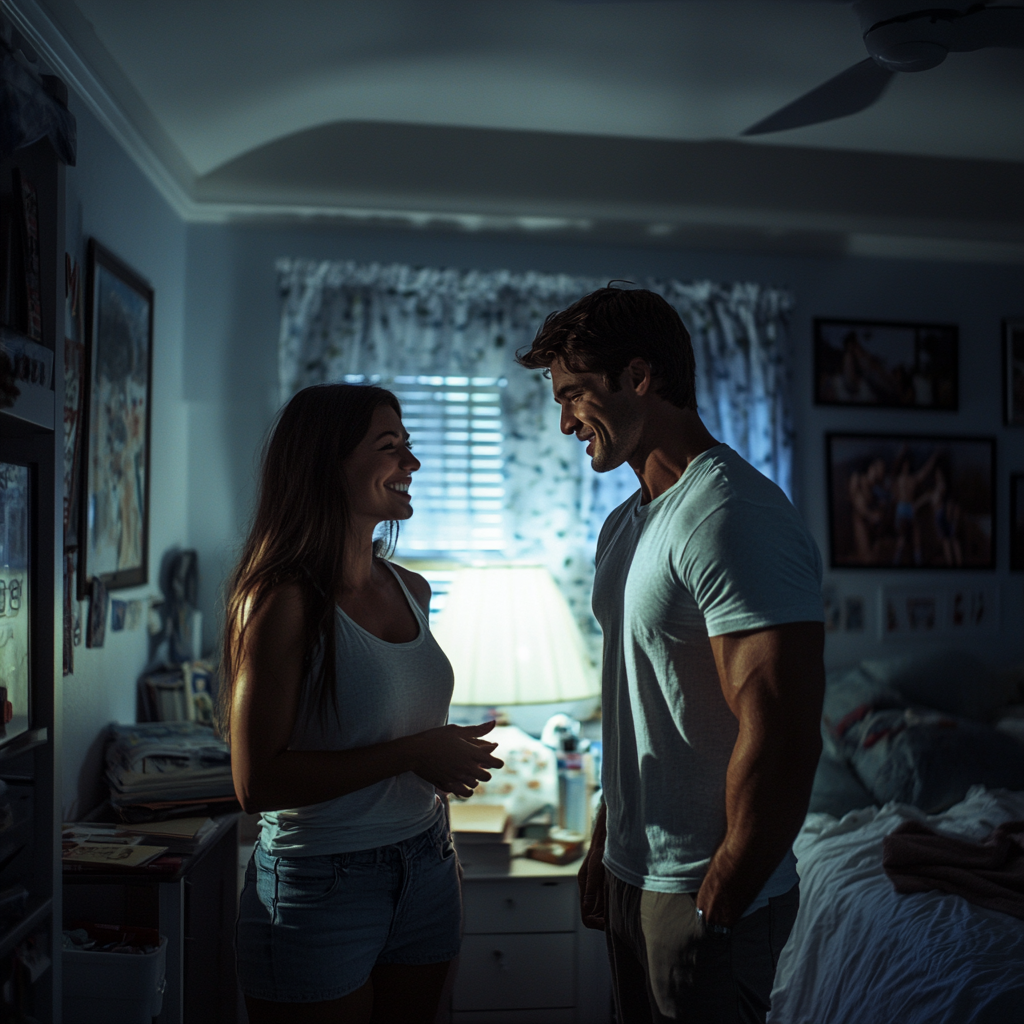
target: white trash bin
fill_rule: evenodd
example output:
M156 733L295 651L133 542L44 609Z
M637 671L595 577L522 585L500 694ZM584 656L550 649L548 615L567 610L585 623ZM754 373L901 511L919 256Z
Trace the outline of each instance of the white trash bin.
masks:
M166 984L165 974L167 939L159 935L159 946L152 953L123 953L73 949L65 949L62 954L63 976L63 1019L66 1024L151 1024L151 1020L161 1012L163 994ZM155 940L157 934L147 929L121 929L129 938L149 931ZM151 939L140 944L153 944ZM94 929L86 927L91 935Z

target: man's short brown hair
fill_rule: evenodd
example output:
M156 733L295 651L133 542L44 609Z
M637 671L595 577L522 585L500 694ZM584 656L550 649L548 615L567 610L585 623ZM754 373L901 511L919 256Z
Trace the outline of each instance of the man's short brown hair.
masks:
M695 361L690 336L676 310L661 296L649 290L613 288L609 286L588 294L564 310L550 313L528 350L517 353L517 362L528 369L549 368L558 358L572 373L595 372L603 374L611 390L618 390L621 375L632 359L640 357L650 365L656 393L679 408L696 409L695 386Z

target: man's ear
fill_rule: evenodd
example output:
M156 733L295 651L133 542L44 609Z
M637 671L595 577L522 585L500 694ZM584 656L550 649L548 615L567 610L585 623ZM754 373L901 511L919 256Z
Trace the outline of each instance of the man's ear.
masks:
M646 395L653 385L651 368L649 363L641 358L637 357L630 361L626 368L629 375L630 386L638 396Z

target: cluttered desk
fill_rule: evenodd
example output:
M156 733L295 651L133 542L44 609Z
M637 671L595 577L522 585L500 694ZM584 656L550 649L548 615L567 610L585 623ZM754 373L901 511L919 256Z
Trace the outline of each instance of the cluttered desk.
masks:
M63 835L65 959L64 1018L70 1024L107 1019L138 1006L140 1017L155 1017L159 1024L208 1021L231 1022L237 1018L237 996L231 935L236 901L238 806L234 799L228 747L206 726L189 721L110 726L106 749L106 773L111 798L84 821L64 824ZM95 925L116 925L124 929L153 929L166 944L134 957L128 949L115 964L122 972L125 984L100 987L94 983L103 954L88 958L95 946ZM155 971L141 984L145 956L165 956L164 972ZM75 967L83 962L92 968L76 974Z

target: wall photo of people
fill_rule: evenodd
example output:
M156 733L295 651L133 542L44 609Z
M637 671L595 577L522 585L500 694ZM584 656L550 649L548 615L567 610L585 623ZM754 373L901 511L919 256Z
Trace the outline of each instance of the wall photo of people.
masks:
M817 318L814 322L814 371L816 404L940 410L956 410L958 406L958 328L954 325L911 324Z
M830 433L826 436L831 560L832 567L985 569L995 567L994 521L995 440L987 438L928 437Z

